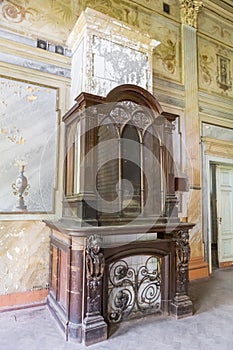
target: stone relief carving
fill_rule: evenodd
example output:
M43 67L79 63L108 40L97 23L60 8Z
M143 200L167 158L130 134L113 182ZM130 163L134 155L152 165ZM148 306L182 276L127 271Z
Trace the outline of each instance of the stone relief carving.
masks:
M186 24L192 27L197 28L197 22L198 14L203 4L201 1L189 0L180 0L181 18L181 20L182 24Z

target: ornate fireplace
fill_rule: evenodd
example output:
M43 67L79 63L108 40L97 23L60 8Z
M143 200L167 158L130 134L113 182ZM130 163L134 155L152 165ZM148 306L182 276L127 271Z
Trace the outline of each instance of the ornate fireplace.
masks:
M180 318L192 315L192 303L188 295L188 265L190 253L188 232L194 225L190 223L181 223L178 217L177 196L180 182L174 171L172 129L177 115L164 112L156 99L147 91L140 87L132 85L122 85L112 90L106 98L82 92L76 99L76 104L62 117L66 127L65 134L64 198L62 219L57 222L47 222L51 229L51 256L49 306L68 339L89 345L106 339L111 324L150 314L160 315L165 314Z

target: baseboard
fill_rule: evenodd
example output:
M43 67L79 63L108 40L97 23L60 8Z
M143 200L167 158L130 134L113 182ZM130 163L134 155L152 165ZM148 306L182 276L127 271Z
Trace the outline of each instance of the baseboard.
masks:
M48 294L48 290L46 289L42 289L40 290L23 292L19 293L13 293L4 295L0 295L0 312L5 311L10 311L10 310L23 308L30 307L36 305L36 306L41 305L46 303L46 299Z
M226 262L220 262L219 265L220 268L232 267L233 265L233 261L228 261Z
M202 278L210 276L209 275L209 267L207 263L203 260L203 257L194 257L196 258L191 258L189 264L189 280L193 280Z

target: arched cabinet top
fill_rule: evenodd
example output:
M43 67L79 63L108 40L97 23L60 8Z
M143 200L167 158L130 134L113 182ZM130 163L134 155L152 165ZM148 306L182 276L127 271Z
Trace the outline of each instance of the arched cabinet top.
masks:
M63 116L63 120L66 124L72 122L75 116L77 117L76 113L88 108L92 106L101 105L110 103L112 107L110 108L112 109L114 103L119 103L125 101L130 101L138 105L149 109L151 113L155 119L163 117L164 118L171 122L175 120L178 116L178 115L172 113L164 112L160 104L154 96L149 92L142 87L130 84L125 84L116 87L109 92L106 97L99 96L83 92L75 98L76 104Z
M151 93L139 86L134 85L130 84L125 84L117 87L110 91L106 97L106 102L114 102L131 101L137 104L153 110L158 115L162 114L163 112L162 108L157 100Z

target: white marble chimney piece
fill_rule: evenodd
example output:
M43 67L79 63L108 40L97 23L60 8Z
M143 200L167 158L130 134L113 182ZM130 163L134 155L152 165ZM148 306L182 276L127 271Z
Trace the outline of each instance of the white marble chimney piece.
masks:
M125 84L133 84L138 85L152 92L152 59L153 49L161 43L152 38L147 34L141 33L139 29L130 26L118 20L88 8L82 12L73 29L67 41L67 45L72 50L71 91L71 107L80 92L86 92L102 96L106 96L108 92L118 85Z

